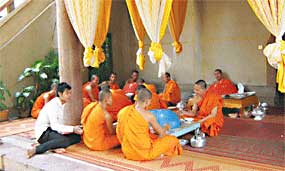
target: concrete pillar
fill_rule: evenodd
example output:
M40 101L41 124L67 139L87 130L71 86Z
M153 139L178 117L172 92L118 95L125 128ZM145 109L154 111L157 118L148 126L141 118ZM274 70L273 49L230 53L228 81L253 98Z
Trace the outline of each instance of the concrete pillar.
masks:
M75 33L68 17L64 2L64 0L56 0L56 6L57 28L58 45L59 61L59 73L61 82L66 82L72 86L72 98L70 103L66 104L64 117L63 118L65 124L69 124L74 125L80 123L80 119L82 108L82 90L81 92L82 86L81 70L82 56L82 47Z

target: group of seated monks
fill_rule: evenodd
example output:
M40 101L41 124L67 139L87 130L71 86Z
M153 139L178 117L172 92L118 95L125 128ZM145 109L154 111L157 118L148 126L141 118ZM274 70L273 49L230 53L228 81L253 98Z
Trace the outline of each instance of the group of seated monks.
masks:
M82 138L84 143L89 149L98 151L107 150L120 145L126 158L132 160L151 160L163 155L176 155L182 153L182 148L177 138L166 134L169 128L168 124L161 128L155 117L149 110L154 109L163 109L175 105L181 101L181 94L179 86L173 79L172 81L170 74L166 72L163 76L163 80L165 84L163 92L158 95L156 88L153 84L149 84L139 77L138 71L134 70L130 78L121 90L116 82L116 73L111 73L109 81L105 81L99 84L99 77L95 75L91 76L91 81L84 84L82 89L83 101L83 111L81 117L81 122L83 129L83 133ZM194 120L201 124L201 130L210 136L216 136L222 127L224 122L222 110L223 103L221 95L226 94L236 93L238 89L228 80L224 79L221 70L217 69L214 73L217 81L208 88L205 80L199 80L195 82L193 89L195 96L188 101L192 104L188 111L182 111L184 116L194 117ZM34 112L33 117L37 116L38 112L36 103L39 102L42 106L55 95L55 88L48 92L46 92L37 99L33 109ZM156 134L150 133L150 126L155 130ZM112 124L117 121L116 125Z

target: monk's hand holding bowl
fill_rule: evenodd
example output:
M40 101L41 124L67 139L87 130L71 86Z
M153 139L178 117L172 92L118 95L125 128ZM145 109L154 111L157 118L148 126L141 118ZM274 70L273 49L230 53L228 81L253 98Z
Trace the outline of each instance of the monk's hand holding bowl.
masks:
M74 125L73 131L75 134L82 135L83 133L83 128L82 130L80 125L76 125L75 127Z

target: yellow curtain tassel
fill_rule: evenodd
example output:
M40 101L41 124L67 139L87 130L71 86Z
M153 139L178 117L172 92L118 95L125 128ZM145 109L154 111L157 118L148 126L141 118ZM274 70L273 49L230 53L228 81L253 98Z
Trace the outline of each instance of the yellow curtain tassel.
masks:
M99 68L99 65L105 61L105 55L102 48L100 47L95 47L94 53L95 57L95 60L92 66L92 67Z
M174 41L172 45L173 45L177 54L181 52L182 50L182 44L178 41Z
M85 47L84 56L84 60L86 65L90 65L92 56L93 56L93 49L90 47L86 48Z
M155 61L160 61L160 59L161 59L163 55L163 51L160 43L152 42L150 48L148 49L154 53L154 58L157 60Z
M136 62L139 67L140 70L144 70L145 58L145 57L143 53L142 53L138 55L137 58Z
M144 42L139 40L138 42L139 48L143 49L144 47Z

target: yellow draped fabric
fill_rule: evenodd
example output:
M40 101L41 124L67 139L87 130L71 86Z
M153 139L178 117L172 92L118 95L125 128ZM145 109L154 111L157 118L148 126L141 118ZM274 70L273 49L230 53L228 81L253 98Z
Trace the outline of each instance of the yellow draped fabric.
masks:
M95 52L94 50L95 56L95 61L93 67L99 68L99 64L103 63L105 60L105 55L102 48L102 44L104 43L108 30L109 26L110 16L111 10L112 0L103 0L101 3L99 16L98 20L97 27L94 40L95 48Z
M137 52L137 56L136 63L139 67L141 71L142 69L143 71L145 62L145 57L143 53L144 41L145 34L145 30L139 15L135 2L135 0L126 0L127 5L128 9L131 19L133 27L134 30L138 41L139 47L138 51Z
M276 81L278 84L278 90L283 93L285 93L285 72L284 74L285 70L285 41L281 40L281 53L282 61L280 63L277 74Z
M282 45L282 43L281 38L284 33L284 31L281 26L282 13L284 10L284 4L285 0L248 0L248 2L251 7L259 19L270 32L271 33L276 37L276 43L270 44L264 48L264 55L267 57L269 64L278 69L278 71L276 81L278 84L278 90L284 93L285 93L285 89L284 86L285 82L284 77L284 54L282 57L281 52L281 50L284 45L284 41Z
M102 0L81 0L83 1L75 0L64 0L67 12L72 25L80 41L84 47L85 48L84 55L84 65L87 66L94 65L94 54L92 48L92 47L94 40L95 32L97 27L97 23L99 14L100 5Z
M160 41L164 35L168 22L172 5L172 0L135 0L138 11L144 27L146 31L152 42L150 47L149 50L148 54L152 63L160 62L159 65L159 71L158 75L159 77L170 67L171 63L170 59L167 55L163 53L163 50L161 46Z
M176 53L180 53L182 50L182 46L180 42L179 43L179 38L182 32L185 21L186 14L187 8L187 0L173 0L172 7L170 15L169 24L169 28L174 41L172 45L174 46L175 50Z

